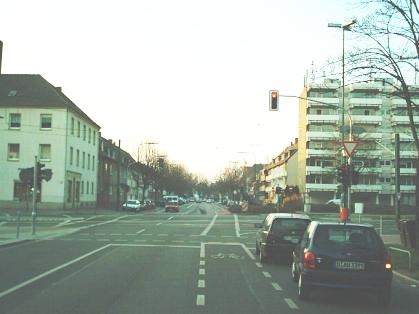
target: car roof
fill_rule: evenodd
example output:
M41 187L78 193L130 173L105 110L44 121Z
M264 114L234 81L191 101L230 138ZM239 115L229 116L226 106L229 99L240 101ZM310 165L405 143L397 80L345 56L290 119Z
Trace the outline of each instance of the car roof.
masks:
M291 218L302 219L306 219L311 220L311 218L307 215L303 214L287 213L271 213L268 215L274 219L279 218Z
M314 221L311 223L314 223L318 225L333 226L340 226L357 227L363 227L374 228L374 226L370 224L349 223L347 223L345 224L341 222L334 222Z

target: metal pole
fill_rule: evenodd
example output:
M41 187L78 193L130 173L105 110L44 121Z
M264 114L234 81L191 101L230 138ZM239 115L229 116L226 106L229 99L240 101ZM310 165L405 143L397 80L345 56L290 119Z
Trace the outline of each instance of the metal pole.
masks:
M399 133L396 133L395 136L395 218L397 226L400 219L400 196L401 198L400 191L400 138Z
M117 163L117 182L116 193L117 191L116 200L116 210L119 210L120 208L120 159L121 153L120 146L121 142L119 139L118 144Z
M345 30L343 26L342 29L342 102L341 123L341 144L342 146L345 138L344 132L345 120ZM342 207L348 209L348 204L349 200L348 194L349 196L348 190L348 186L342 185L343 189L341 198L342 202ZM342 159L342 165L347 165L347 162L345 157L343 154Z
M36 233L36 228L35 224L36 216L36 209L37 195L37 191L38 187L37 186L38 180L37 175L38 177L37 171L38 165L37 156L35 156L34 176L33 177L33 186L32 205L32 235L35 235Z

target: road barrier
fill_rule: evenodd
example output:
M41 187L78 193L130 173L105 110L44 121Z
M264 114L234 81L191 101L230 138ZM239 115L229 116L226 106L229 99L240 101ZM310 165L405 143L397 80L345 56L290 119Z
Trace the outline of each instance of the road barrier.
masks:
M411 273L414 269L413 270L412 259L412 252L410 252L410 251L397 248L393 247L390 247L387 249L392 250L393 250L408 254L409 260L409 264L408 269Z

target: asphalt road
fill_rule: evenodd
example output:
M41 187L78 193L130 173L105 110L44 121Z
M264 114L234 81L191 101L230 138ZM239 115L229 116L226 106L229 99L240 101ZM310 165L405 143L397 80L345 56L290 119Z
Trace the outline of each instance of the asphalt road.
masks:
M192 203L182 206L180 213L165 213L160 209L137 214L125 213L93 216L88 219L61 221L62 235L0 249L0 313L73 313L253 313L308 313L312 314L377 313L419 313L419 288L397 278L393 281L393 300L390 306L384 309L376 306L369 295L336 291L316 291L310 301L300 301L297 296L297 288L290 275L290 266L285 264L260 264L254 255L255 229L253 224L262 220L264 216L232 215L217 204Z

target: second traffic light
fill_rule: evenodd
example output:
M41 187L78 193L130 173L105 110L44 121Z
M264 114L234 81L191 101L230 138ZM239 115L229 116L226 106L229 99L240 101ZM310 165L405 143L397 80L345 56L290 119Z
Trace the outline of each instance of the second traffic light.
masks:
M271 90L269 93L269 98L270 100L269 107L271 111L277 111L278 109L278 91L276 90Z

